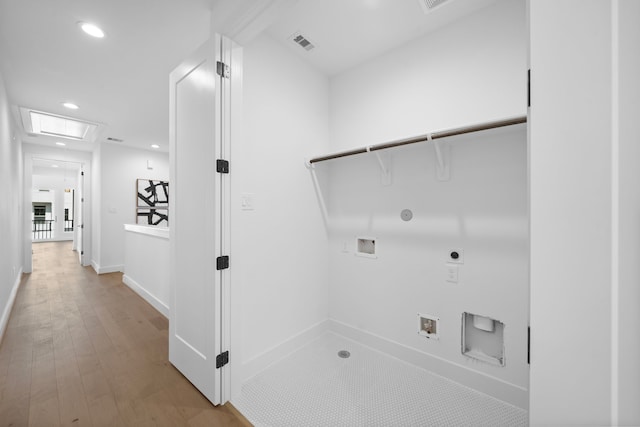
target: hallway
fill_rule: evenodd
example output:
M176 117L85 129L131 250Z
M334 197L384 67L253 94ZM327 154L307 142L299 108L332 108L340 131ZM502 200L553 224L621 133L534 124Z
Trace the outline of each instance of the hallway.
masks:
M153 426L157 425L178 426L245 426L250 425L230 404L214 408L168 361L168 321L121 282L122 273L98 275L89 267L81 267L77 261L77 253L71 250L71 242L48 242L33 244L33 273L23 276L5 336L0 346L0 426L93 425Z

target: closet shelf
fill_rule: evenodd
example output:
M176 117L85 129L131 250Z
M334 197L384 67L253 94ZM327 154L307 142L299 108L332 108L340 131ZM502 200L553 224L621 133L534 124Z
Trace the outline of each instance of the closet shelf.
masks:
M509 126L525 123L527 122L527 116L520 116L496 121L488 122L447 130L430 133L414 137L373 145L355 149L312 158L307 161L309 166L315 163L370 152L406 145L423 142L454 136Z

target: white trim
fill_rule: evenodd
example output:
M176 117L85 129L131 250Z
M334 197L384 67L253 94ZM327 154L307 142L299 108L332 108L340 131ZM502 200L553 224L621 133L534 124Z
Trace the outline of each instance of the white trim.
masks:
M129 276L125 274L122 279L123 283L125 284L167 318L169 317L170 310L169 306L147 290L139 283L135 280Z
M0 320L0 342L1 344L8 325L9 319L17 294L22 278L23 273L23 269L21 267L15 279L15 281L10 293L7 303L4 308L2 316Z
M297 0L258 0L249 2L244 5L239 2L216 2L211 13L211 23L210 27L213 35L215 33L224 34L231 39L240 45L246 45L296 5Z
M234 274L230 268L228 275L228 281L225 289L227 298L223 303L228 312L227 323L223 336L223 343L228 344L229 353L234 355L229 364L229 389L224 391L231 401L235 395L240 394L242 385L242 362L243 358L242 347L242 282L234 279ZM242 131L243 127L242 113L243 105L243 47L232 41L231 46L231 59L230 63L232 68L230 93L231 97L230 118L230 126L231 136L227 153L231 160L233 152L230 148L234 145L241 145L243 141ZM229 222L228 254L233 254L231 227ZM228 193L230 200L234 197L233 188L230 181ZM228 221L233 220L232 215L229 211ZM227 206L231 209L231 203Z
M124 224L124 229L127 231L157 237L163 238L169 240L170 230L168 227L158 227L142 225L134 224Z
M117 265L102 267L94 260L91 260L91 265L94 270L98 275L116 272L124 272L124 265Z
M516 385L450 361L415 349L335 320L329 320L330 331L391 356L418 367L447 378L460 384L471 388L523 409L528 409L529 394L526 388Z
M619 159L620 153L619 128L619 7L618 0L613 0L611 10L611 35L612 39L611 54L611 180L611 344L611 402L611 426L617 426L619 422L619 315L619 297L620 279L619 275L620 259L619 255L620 211Z
M290 338L268 349L262 353L243 363L243 382L247 381L270 366L312 341L316 339L329 330L329 320L324 320L304 330Z

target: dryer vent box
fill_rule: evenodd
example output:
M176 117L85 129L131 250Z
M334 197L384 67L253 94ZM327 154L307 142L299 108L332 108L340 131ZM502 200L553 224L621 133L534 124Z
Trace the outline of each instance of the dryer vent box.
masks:
M356 250L355 254L359 256L367 257L372 258L376 258L376 242L375 238L363 237L356 237Z

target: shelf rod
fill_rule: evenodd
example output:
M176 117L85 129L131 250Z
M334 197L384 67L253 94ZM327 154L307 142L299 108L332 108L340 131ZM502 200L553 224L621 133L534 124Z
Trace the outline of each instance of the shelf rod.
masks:
M322 156L313 158L308 161L309 164L365 153L380 150L432 140L476 132L520 124L528 122L526 115L497 121L489 122L448 130L418 136L370 146Z

